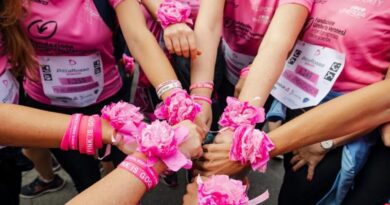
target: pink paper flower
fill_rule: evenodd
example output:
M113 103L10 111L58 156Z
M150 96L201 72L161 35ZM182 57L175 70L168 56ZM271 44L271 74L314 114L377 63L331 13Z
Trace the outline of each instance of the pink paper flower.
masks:
M243 125L250 125L255 126L258 122L263 122L265 118L264 109L262 108L258 108L249 104L249 102L241 102L237 99L232 97L228 97L227 100L227 105L218 123L223 127L229 127L235 130L238 126Z
M266 133L256 129L255 130L253 126L248 125L244 126L241 126L236 129L234 133L234 137L232 146L230 150L230 154L229 156L230 160L235 161L239 161L242 165L249 163L251 164L253 170L263 172L265 172L267 165L268 160L269 162L269 153L275 146L269 138Z
M134 58L131 57L125 54L123 54L122 57L124 64L125 71L130 74L133 74L135 68L134 67L135 65Z
M144 120L144 116L139 112L139 108L131 104L121 101L120 102L111 104L106 106L102 109L102 118L110 122L110 125L114 128L116 132L122 135L125 142L125 144L134 142L136 137L140 134L140 130L145 126Z
M167 122L163 121L154 121L152 124L148 125L142 130L141 135L137 138L138 146L138 150L150 158L148 159L148 164L152 166L158 159L162 160L170 170L174 171L178 171L181 167L188 169L192 167L192 161L187 158L184 154L179 151L179 145L183 143L188 137L188 129L181 127L175 129L170 126Z
M187 4L185 4L181 2L173 0L166 0L161 3L159 8L157 12L157 17L161 24L161 25L164 29L170 25L178 23L187 23L191 25L193 24L192 20L189 18L191 14L191 7Z
M170 96L163 102L158 105L155 111L156 118L167 120L169 124L174 125L184 120L194 121L196 116L201 110L201 105L195 102L186 91L182 90L176 92Z
M243 185L241 181L236 180L232 179L225 175L215 175L217 176L212 176L203 182L200 177L197 178L198 190L198 204L201 205L247 205L249 201L245 191L247 187Z

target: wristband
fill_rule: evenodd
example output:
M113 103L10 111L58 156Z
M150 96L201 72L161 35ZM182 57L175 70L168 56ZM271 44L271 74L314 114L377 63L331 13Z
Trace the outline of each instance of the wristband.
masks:
M146 186L147 190L149 190L153 188L153 182L151 178L142 167L138 166L134 163L133 163L126 160L122 162L118 167L123 169L131 173L139 179Z
M250 125L244 125L239 127L234 131L233 138L233 142L230 150L229 157L230 160L240 162L242 165L251 164L252 169L255 171L265 172L268 162L270 157L269 152L275 148L275 146L266 133L259 130Z
M78 142L80 123L83 116L82 114L74 114L76 115L72 115L72 121L73 121L70 133L70 149L73 150L78 150Z
M166 98L164 102L160 103L157 107L154 113L158 119L168 120L169 124L174 125L184 120L194 121L196 116L201 110L201 106L193 100L189 94L184 90L177 90L168 97Z
M82 154L86 154L86 138L87 130L88 118L90 117L84 116L83 116L81 120L79 132L79 140L78 138L79 144L79 152Z
M204 101L211 105L212 104L212 100L208 97L195 95L190 96L193 98L191 99L202 101Z
M72 117L71 120L70 120L67 128L62 138L60 145L60 149L66 151L69 149L69 137L70 129L72 126Z
M189 89L190 91L197 88L204 88L213 90L214 86L214 83L212 82L199 82L201 83L196 83L191 85Z
M181 168L190 169L192 166L192 161L185 156L179 149L179 145L180 145L187 139L189 132L188 128L183 127L173 128L165 121L155 121L148 125L142 130L141 135L137 139L138 144L137 151L142 153L148 157L147 162L148 166L152 166L160 159L167 166L169 170L173 171L177 171Z
M162 99L162 95L167 92L174 89L182 89L182 86L180 82L175 80L176 81L168 81L159 85L156 90L157 94L157 96L160 98L158 99Z
M234 131L238 126L243 125L249 125L254 126L258 123L264 121L265 117L264 109L262 108L258 108L249 104L249 102L242 102L237 99L232 97L228 97L227 100L227 106L226 106L222 115L218 123L220 126L232 128Z
M90 155L94 155L95 154L94 135L94 130L96 122L94 117L90 116L89 118L88 116L87 124L86 137L85 142L86 142L85 146L85 150L86 154Z
M95 124L94 129L93 127L94 139L94 144L95 148L99 149L103 147L102 130L101 118L97 115L93 115L92 117L94 118Z
M269 195L268 190L254 199L250 200L249 199L246 193L246 187L241 181L237 180L231 179L226 175L216 175L208 178L204 181L199 176L197 177L198 191L198 205L208 205L212 204L219 205L256 205L261 203L268 199Z
M182 23L186 23L192 26L194 22L190 19L191 11L191 7L187 4L174 0L164 0L160 5L157 11L157 18L161 25L163 29L173 24Z
M151 167L147 166L147 165L146 161L143 160L132 155L130 155L126 157L126 161L127 161L131 162L141 167L143 167L146 172L151 179L152 179L153 185L152 187L158 186L157 185L159 181L158 175L155 170Z
M240 71L240 77L244 77L249 73L250 67L249 66L244 68Z

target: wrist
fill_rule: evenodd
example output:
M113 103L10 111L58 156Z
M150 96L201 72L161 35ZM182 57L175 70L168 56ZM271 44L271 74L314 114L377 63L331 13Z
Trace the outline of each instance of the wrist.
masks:
M111 138L114 133L115 132L113 128L107 120L103 119L101 119L102 127L102 136L103 144L111 144L112 142Z
M325 140L327 141L323 141L319 143L322 150L326 153L333 149L335 145L333 140Z
M160 160L159 160L152 166L154 167L152 167L155 172L159 175L165 171L167 170L167 166ZM139 152L135 152L133 155L133 156L145 161L149 158L144 154Z

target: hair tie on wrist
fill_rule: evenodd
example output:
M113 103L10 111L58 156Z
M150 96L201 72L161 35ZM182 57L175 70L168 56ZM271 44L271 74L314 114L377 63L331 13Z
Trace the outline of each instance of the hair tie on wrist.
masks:
M192 99L200 101L202 101L206 102L211 105L212 103L212 102L211 98L203 96L193 95L191 95Z
M249 66L244 68L240 71L240 77L246 77L246 76L249 72L250 71L250 67Z

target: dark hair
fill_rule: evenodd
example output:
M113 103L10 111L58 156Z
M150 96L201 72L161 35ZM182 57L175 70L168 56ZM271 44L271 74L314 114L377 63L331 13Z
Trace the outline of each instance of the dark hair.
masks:
M11 71L16 75L25 75L27 70L30 71L38 67L38 63L34 56L34 50L28 38L25 34L22 28L21 24L21 20L23 16L24 12L21 0L0 0L0 30L1 40L0 55L8 55L12 69Z

